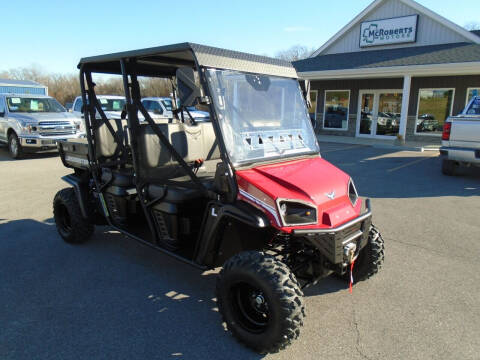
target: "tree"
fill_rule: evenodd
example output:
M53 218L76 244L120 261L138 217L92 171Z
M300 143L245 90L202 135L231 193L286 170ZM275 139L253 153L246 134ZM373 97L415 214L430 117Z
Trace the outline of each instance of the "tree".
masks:
M294 45L288 49L279 51L275 54L275 57L283 60L290 61L294 61L304 59L308 57L312 54L314 50L302 45Z
M466 29L470 31L475 30L480 30L480 22L471 21L473 22L466 23L464 27Z
M18 68L0 72L0 78L5 78L15 80L32 80L48 87L48 94L56 99L61 103L72 102L80 93L79 76L75 73L66 74L48 73L39 66L33 65L31 67L25 68ZM166 79L156 78L139 78L142 97L153 96L169 96L172 91L170 81ZM103 76L93 80L96 84L95 90L98 95L124 95L123 82L120 76Z

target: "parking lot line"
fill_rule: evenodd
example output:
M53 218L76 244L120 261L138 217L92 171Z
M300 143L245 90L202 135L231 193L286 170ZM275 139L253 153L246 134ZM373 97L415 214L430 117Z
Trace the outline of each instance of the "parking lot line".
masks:
M431 158L436 157L436 155L434 156L430 156L421 158L410 162L394 168L386 170L388 172L392 172L409 166L423 161L427 160Z
M334 149L325 151L321 151L321 154L333 152L337 151L353 149L356 148L365 147L365 145L352 145L354 146L349 146L337 149Z

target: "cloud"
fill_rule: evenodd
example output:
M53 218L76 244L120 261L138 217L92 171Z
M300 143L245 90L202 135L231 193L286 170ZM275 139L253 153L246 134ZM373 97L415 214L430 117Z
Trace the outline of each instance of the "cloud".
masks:
M284 33L285 32L302 32L311 31L312 29L311 27L301 26L290 26L288 27L283 28Z

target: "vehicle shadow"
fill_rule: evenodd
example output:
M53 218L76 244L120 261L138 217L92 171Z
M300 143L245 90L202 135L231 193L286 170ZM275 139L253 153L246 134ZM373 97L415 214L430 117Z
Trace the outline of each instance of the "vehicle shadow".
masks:
M438 153L426 152L422 153L400 152L393 149L381 149L370 147L362 147L354 150L326 152L324 158L344 171L353 178L360 196L372 198L405 198L455 196L463 197L480 195L480 167L459 167L456 176L446 176L441 173L441 158Z
M349 284L345 281L337 277L332 274L332 275L322 279L316 284L312 286L308 287L303 290L305 297L317 296L336 292L344 290L348 288Z
M19 161L33 159L46 158L55 157L59 155L57 150L55 149L51 150L47 150L36 152L24 152L24 153L21 159L12 159L8 151L8 149L6 145L2 144L0 144L0 162L3 161Z
M92 239L83 245L71 245L63 242L57 232L52 218L42 221L24 219L0 223L0 276L2 283L0 294L3 304L0 310L1 335L0 358L37 359L56 357L66 359L103 358L130 359L138 358L259 359L264 358L238 343L223 327L214 297L216 271L202 272L142 245L106 227L98 227Z

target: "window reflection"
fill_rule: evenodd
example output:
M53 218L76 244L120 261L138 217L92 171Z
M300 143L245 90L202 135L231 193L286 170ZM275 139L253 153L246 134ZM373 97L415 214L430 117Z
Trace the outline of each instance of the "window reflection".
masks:
M400 120L401 115L402 97L402 93L381 93L379 97L379 101L377 121L376 135L396 136L399 132Z
M325 91L324 118L324 128L346 130L348 129L348 117L349 111L350 91Z
M436 134L440 135L442 133L443 125L447 117L451 115L451 110L453 101L454 89L420 89L419 94L419 98L416 128L416 133L432 134Z

